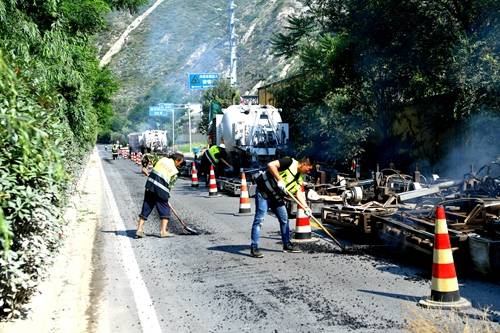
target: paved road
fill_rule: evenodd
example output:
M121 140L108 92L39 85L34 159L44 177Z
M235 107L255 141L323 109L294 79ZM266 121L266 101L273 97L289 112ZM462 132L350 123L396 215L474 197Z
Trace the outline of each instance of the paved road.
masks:
M191 188L189 180L178 179L171 202L188 224L201 231L199 236L182 235L182 230L176 222L171 222L171 231L180 235L173 238L162 239L158 237L159 223L157 213L153 213L145 228L147 238L134 240L135 225L142 202L145 179L139 172L139 167L128 160L111 160L109 154L100 149L103 168L124 226L113 223L111 203L108 221L98 231L95 250L96 258L95 291L93 296L100 305L95 308L94 318L106 316L110 332L140 332L147 325L165 332L347 332L395 332L404 330L408 320L420 312L426 316L433 313L418 308L415 301L430 294L430 270L364 253L342 254L323 240L299 254L282 253L277 220L269 216L264 223L261 246L265 257L258 260L249 256L249 239L252 216L238 217L232 214L238 211L239 199L234 197L207 198L208 191L203 185L198 189ZM461 294L472 302L476 308L490 306L490 318L498 319L500 315L500 285L470 278L460 279ZM131 266L136 260L138 271L132 290L130 286ZM473 309L465 316L472 318L479 312ZM143 280L146 292L140 288Z

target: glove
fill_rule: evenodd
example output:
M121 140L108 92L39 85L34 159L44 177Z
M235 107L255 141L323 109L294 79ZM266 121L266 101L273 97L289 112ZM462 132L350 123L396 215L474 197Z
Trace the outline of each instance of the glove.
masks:
M280 190L285 193L286 193L286 187L285 183L281 180L277 182L277 185Z
M304 213L307 217L311 217L312 215L312 210L310 208L306 208L304 211Z

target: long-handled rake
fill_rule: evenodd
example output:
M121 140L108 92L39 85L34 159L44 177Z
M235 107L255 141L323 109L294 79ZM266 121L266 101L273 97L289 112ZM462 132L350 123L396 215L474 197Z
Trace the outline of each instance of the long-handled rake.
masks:
M181 224L186 232L192 235L199 235L199 232L191 228L182 220L177 212L174 208L169 202L168 204L169 206L172 212L173 212L177 219Z
M323 225L323 224L311 214L310 218L314 221L313 222L319 226L333 241L342 251L346 251L346 247L341 244ZM289 191L285 189L286 194L295 201L298 206L302 207L302 209L305 209L295 196L292 195Z

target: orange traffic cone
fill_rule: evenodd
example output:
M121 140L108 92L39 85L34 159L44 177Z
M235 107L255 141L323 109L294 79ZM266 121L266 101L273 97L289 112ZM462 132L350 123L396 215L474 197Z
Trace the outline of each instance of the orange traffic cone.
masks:
M417 303L421 306L429 308L456 309L468 308L472 304L467 300L460 297L459 289L450 242L446 221L445 211L443 206L437 206L436 211L435 232L434 241L432 279L431 296L421 300Z
M191 186L194 187L198 187L199 185L197 173L196 165L194 161L192 163L192 181Z
M220 195L217 192L217 185L215 177L214 169L213 165L210 165L210 169L209 190L209 197L216 197Z
M310 219L305 213L304 209L298 205L296 214L296 218L295 231L293 237L292 242L303 243L317 241L312 236L312 232L310 223ZM304 186L302 186L300 191L304 192Z
M245 173L243 169L241 169L241 180L240 195L240 199L239 212L235 215L239 216L246 215L250 215L251 213L251 206Z
M142 157L142 153L138 153L137 157L136 158L136 164L139 165L141 164Z

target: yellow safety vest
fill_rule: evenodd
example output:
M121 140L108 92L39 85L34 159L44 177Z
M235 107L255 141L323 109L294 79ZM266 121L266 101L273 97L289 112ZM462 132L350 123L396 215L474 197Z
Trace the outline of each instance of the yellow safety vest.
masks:
M216 165L219 163L219 159L214 156L220 152L220 148L218 146L214 145L205 151L205 153L210 162L215 166Z
M298 191L299 191L303 183L303 179L302 175L298 173L298 161L294 159L292 159L292 163L289 168L283 171L279 172L280 175L286 185L286 189L292 194L294 194Z
M303 179L302 175L298 171L298 161L292 158L292 163L289 168L280 172L279 173L283 181L288 192L293 195L300 189L303 183ZM260 190L264 190L268 196L277 200L281 200L284 196L284 195L277 185L277 181L268 170L260 175L256 181L259 186L260 183Z
M178 172L173 159L162 157L157 161L152 170L147 180L145 188L150 191L155 193L164 200L168 200L170 196L170 190L177 176Z

